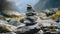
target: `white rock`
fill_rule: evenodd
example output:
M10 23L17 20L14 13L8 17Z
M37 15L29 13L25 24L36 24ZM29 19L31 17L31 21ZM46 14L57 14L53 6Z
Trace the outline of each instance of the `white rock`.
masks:
M17 26L20 25L20 20L15 18L12 18L9 23L11 25Z

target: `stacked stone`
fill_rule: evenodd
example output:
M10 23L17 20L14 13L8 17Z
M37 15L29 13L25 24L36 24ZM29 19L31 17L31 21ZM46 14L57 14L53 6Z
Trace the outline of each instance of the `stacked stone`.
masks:
M22 33L18 33L20 34L30 34L28 33L33 34L34 34L38 32L39 30L41 30L36 28L37 24L36 26L37 22L37 18L38 19L36 15L36 13L32 8L29 4L29 7L27 7L27 11L28 11L26 14L26 18L19 21L24 24L26 25L22 27L18 27L18 29L23 29L23 32L25 28L26 31ZM21 31L20 30L20 32L21 32Z

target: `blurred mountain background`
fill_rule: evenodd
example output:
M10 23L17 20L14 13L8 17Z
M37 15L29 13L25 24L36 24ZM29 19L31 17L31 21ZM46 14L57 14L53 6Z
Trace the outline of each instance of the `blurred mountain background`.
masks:
M55 8L59 8L60 6L60 0L39 0L39 2L35 4L34 9L35 7L35 10L39 11L45 9Z
M2 10L4 8L7 9L8 6L9 6L9 9L11 9L11 10L19 11L19 12L26 12L27 10L26 10L27 4L30 4L36 11L39 11L44 9L49 9L49 8L59 8L60 7L60 0L7 0L8 2L6 2L6 0L0 0L0 10ZM7 6L7 5L9 5ZM2 8L2 7L4 7ZM2 8L2 9L1 9Z

